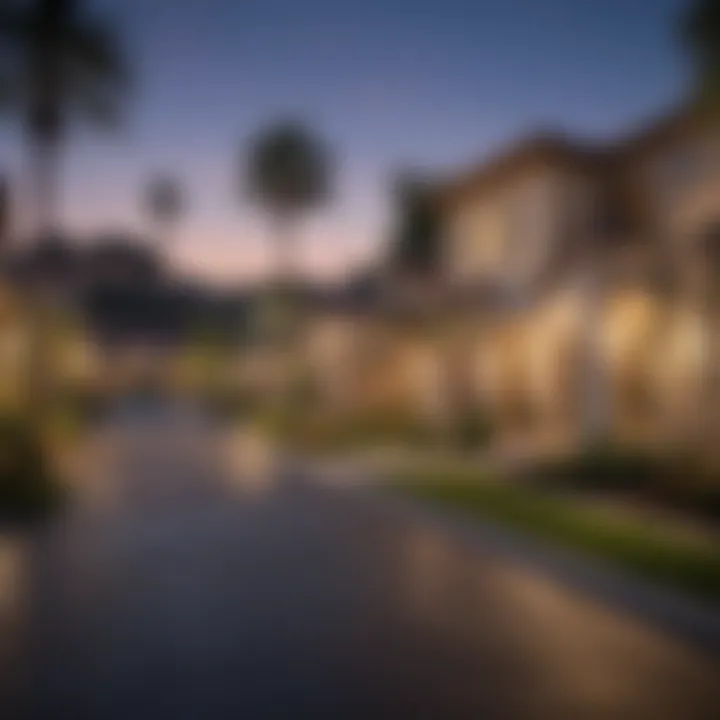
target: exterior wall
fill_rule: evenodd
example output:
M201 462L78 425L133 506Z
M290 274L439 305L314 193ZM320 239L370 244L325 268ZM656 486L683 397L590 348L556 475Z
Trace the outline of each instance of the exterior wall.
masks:
M691 306L681 303L669 310L660 340L657 353L650 364L651 377L658 394L658 413L661 423L661 438L670 443L683 443L698 437L703 425L703 399L707 400L703 392L705 372L707 328L703 317Z
M507 236L509 228L509 217L506 198L502 192L497 192L474 202L465 204L459 208L449 219L447 228L446 257L447 276L453 282L465 283L479 281L496 280L502 272L506 252Z
M358 349L363 343L363 333L365 328L358 322L350 318L332 317L317 320L310 331L307 340L306 359L311 373L321 380L321 392L322 400L342 408L351 402L355 384L357 380L355 373Z
M579 416L581 412L582 350L585 322L578 290L562 286L527 310L499 318L485 326L468 318L466 359L470 372L465 388L463 408L457 408L450 383L459 381L456 372L457 348L447 334L409 338L383 321L382 328L367 325L334 335L333 352L315 366L329 408L336 412L407 412L442 423L460 409L478 408L491 418L501 440L530 442L535 449L551 451L569 446L579 440ZM641 442L682 442L696 435L702 422L705 321L691 306L677 305L638 287L611 292L605 299L603 319L598 329L600 354L614 434L620 439Z
M486 283L505 289L510 300L521 299L544 270L563 239L588 231L593 187L589 179L550 167L538 167L523 173L511 183L466 199L449 212L446 228L445 274L448 282L461 285Z
M616 263L625 275L608 275L613 286L604 288L604 319L598 331L613 431L629 439L676 438L697 434L703 419L701 385L707 357L707 339L711 330L704 305L686 302L685 289L696 295L706 289L697 279L707 276L706 260L698 241L720 226L720 130L707 125L690 127L641 154L629 154L626 165L616 167L613 176L584 177L549 169L513 179L512 185L483 193L473 201L464 199L448 221L449 277L469 281L492 281L521 293L537 275L564 238L579 244L595 230L594 204L605 197L608 179L613 183L612 201L631 200L637 213L627 236L602 259ZM478 397L508 432L571 435L578 425L584 317L582 294L558 285L551 294L514 313L496 317L494 329L478 345L475 362ZM670 298L652 294L646 282L657 262L666 262L681 292ZM630 273L633 248L642 267ZM578 280L578 266L565 280Z
M684 242L702 232L712 223L720 223L720 128L708 126L693 130L651 153L638 163L634 179L646 188L647 203L651 209L651 227L674 238L678 242Z
M319 384L320 401L335 412L378 412L400 409L422 412L438 401L434 368L433 350L425 342L409 340L401 331L389 328L384 318L339 316L318 319L308 335L305 353L308 368Z
M475 364L479 403L487 408L505 434L546 440L550 443L573 439L579 430L578 423L584 319L578 292L571 289L560 289L529 310L495 328L477 348ZM697 356L671 359L682 333L693 333L692 318L685 315L671 318L662 300L639 289L615 292L606 298L603 321L598 329L601 364L607 382L613 429L622 437L644 439L660 432L658 410L662 407L672 413L672 397L680 397L697 371ZM675 373L675 391L669 393L667 385L670 361Z

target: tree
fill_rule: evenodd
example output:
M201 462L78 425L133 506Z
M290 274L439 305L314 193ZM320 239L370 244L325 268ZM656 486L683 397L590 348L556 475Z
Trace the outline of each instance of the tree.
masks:
M34 231L41 237L57 233L61 151L71 121L83 121L102 127L112 127L120 118L121 99L126 87L127 73L123 55L112 27L102 20L86 14L80 0L29 0L21 3L4 0L0 3L0 41L3 51L0 55L0 109L17 114L22 121L30 153L30 174L34 198ZM29 298L29 341L27 378L28 382L28 410L35 420L44 420L49 377L44 343L48 332L49 316L53 303L44 297Z
M246 171L247 188L251 198L263 206L275 223L276 279L281 286L289 281L294 269L291 261L292 225L301 214L319 205L328 198L330 182L329 159L325 146L301 123L290 121L276 124L261 132L253 143Z
M427 275L437 271L440 260L440 242L441 218L437 202L430 183L414 174L406 173L401 176L396 186L397 224L393 240L391 261L394 267L404 273Z
M36 231L41 235L57 231L61 151L71 120L81 120L100 127L113 126L119 120L121 104L127 82L126 64L116 36L109 24L84 12L81 0L35 0L23 3L12 3L6 0L0 4L0 39L4 47L0 63L0 99L6 111L17 113L22 120L31 154L31 177L34 198Z
M689 52L692 59L697 91L701 100L717 108L720 104L720 0L694 0L683 18L681 33L682 40Z
M159 176L151 181L148 186L145 200L147 210L156 227L155 234L167 244L169 240L170 228L178 219L183 210L184 202L183 194L179 183L169 176Z
M275 288L269 297L269 305L261 307L260 330L281 352L277 359L283 366L277 368L282 375L275 379L274 401L281 415L285 411L294 370L288 363L291 358L287 345L297 324L298 316L297 299L290 288L294 267L291 257L291 246L293 242L292 227L300 215L319 205L328 198L330 183L329 159L326 147L301 123L290 121L275 124L258 134L252 145L246 171L246 188L251 198L263 206L275 225L274 237L276 258Z

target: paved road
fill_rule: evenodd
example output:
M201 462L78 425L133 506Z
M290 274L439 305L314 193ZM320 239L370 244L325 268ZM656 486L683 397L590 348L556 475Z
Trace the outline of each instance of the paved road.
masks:
M720 717L720 664L695 650L490 555L481 555L439 532L297 480L259 477L251 448L245 450L251 471L239 472L237 452L230 464L207 424L186 412L120 416L98 441L96 467L75 506L37 543L0 535L0 715L55 720L170 720L229 718L574 718L689 719Z

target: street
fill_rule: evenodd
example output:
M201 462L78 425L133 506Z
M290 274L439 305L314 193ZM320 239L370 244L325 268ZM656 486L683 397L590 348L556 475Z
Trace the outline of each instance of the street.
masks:
M135 720L241 718L614 718L687 720L718 717L720 709L720 663L688 645L490 554L483 554L434 529L374 510L372 506L286 473L268 472L264 479L252 462L228 462L211 422L185 408L159 408L152 412L120 412L96 438L95 463L74 504L41 536L31 541L0 535L0 697L2 718Z

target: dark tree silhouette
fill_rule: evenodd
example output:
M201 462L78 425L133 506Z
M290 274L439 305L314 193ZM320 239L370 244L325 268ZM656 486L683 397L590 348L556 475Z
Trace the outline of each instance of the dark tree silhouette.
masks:
M323 144L302 124L293 121L279 123L260 133L253 142L246 170L246 186L251 198L263 206L275 223L274 241L276 246L277 278L280 283L289 281L293 268L291 260L292 225L302 213L319 205L327 199L330 187L329 155Z
M720 107L720 0L694 0L691 6L683 18L682 29L682 39L690 53L694 67L696 86L701 99L716 108Z
M34 199L34 230L40 238L58 235L58 216L61 150L71 122L82 121L105 128L113 126L118 122L128 80L125 60L111 25L86 13L81 0L29 0L21 3L4 0L0 5L0 109L21 119L30 151L30 170ZM28 410L35 422L44 423L47 409L49 373L47 344L49 313L53 303L40 296L29 301L29 346L27 364L27 387Z
M396 270L413 275L430 275L438 270L440 246L441 217L435 192L430 182L413 173L403 173L399 179L395 189L397 208L397 223L392 242L392 255L391 262Z
M155 224L156 228L155 234L166 244L170 241L169 234L172 226L176 223L184 209L184 194L179 183L170 176L160 176L151 180L147 187L145 201L147 212Z
M128 77L125 59L111 25L86 13L81 0L33 0L22 4L5 1L0 4L0 37L4 50L0 58L0 101L5 111L16 113L22 119L31 153L31 172L34 194L36 231L41 235L50 234L57 230L61 148L70 122L78 120L102 127L113 126L119 119Z

